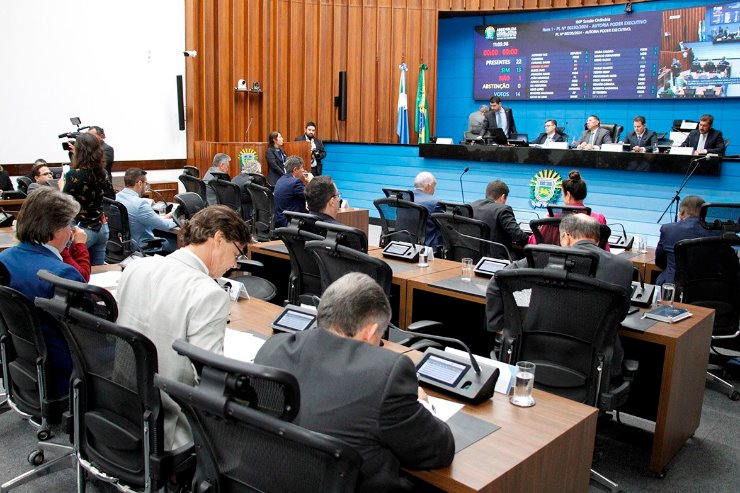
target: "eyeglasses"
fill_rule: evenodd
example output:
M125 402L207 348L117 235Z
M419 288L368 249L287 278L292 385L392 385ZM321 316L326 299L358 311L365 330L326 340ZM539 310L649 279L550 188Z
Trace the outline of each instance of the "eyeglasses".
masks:
M237 243L233 243L233 244L236 248L238 252L238 255L235 256L235 261L237 262L241 259L246 259L247 257L243 251L239 246Z

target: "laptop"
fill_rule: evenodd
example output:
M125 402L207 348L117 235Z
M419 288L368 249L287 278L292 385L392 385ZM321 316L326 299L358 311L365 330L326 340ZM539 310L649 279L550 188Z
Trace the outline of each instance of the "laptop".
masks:
M501 128L497 127L492 129L487 130L483 137L486 141L487 144L507 145L508 141L505 134Z
M524 133L513 133L508 140L508 144L513 145L519 147L529 147L528 140L528 134Z

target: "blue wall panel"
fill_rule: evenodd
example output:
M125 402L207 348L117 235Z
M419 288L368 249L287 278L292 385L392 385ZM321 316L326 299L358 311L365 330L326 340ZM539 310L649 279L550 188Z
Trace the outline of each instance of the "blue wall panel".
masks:
M513 109L518 131L534 136L543 131L544 119L555 118L571 137L579 135L589 114L598 114L603 122L618 123L625 127L625 132L632 129L632 118L639 113L646 117L649 128L659 132L668 132L674 119L680 118L697 120L701 114L710 113L715 117L715 127L721 130L730 143L728 154L740 154L740 98L708 100L598 101L513 101L503 103ZM623 5L610 6L547 11L440 19L438 37L438 70L435 130L438 136L452 137L456 141L461 139L467 126L467 118L483 101L473 100L473 65L474 55L473 38L474 26L489 23L522 22L623 13ZM634 4L634 9L641 11L663 10L721 3L716 0L686 0L653 2Z

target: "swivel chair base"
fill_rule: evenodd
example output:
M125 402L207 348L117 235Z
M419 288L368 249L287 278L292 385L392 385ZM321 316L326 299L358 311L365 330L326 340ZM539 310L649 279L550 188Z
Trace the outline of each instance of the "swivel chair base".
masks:
M728 396L731 400L736 401L740 400L740 393L731 383L708 371L706 373L706 381L714 381L718 383L721 387L727 390Z
M604 476L593 469L590 469L590 477L591 481L606 487L612 493L616 493L620 492L618 484L612 481Z
M6 493L37 478L59 471L66 469L75 469L77 462L76 454L73 447L56 443L46 442L39 442L37 445L38 448L29 454L28 461L38 466L0 485L0 493ZM44 451L55 452L62 452L63 455L48 462L44 463Z

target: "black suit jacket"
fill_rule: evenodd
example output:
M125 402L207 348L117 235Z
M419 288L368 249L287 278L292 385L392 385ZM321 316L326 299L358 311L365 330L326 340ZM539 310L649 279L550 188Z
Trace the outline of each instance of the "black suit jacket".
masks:
M674 250L675 244L681 240L705 237L718 235L719 231L708 230L702 227L699 217L694 216L690 216L678 222L663 224L660 229L660 237L655 254L655 262L657 266L663 269L657 279L656 283L660 285L667 282L673 284L676 270Z
M508 131L506 135L507 138L510 138L511 134L517 133L514 119L513 112L510 108L502 107L506 116L508 123ZM496 120L495 112L490 111L485 114L485 120L483 126L483 134L485 134L486 130L492 129L498 127Z
M482 221L489 225L490 229L490 240L501 243L511 250L513 244L523 245L527 243L529 235L520 229L512 210L510 206L502 204L487 199L483 199L472 203L474 214L474 218Z
M628 134L624 142L630 145L630 149L636 146L647 148L651 148L653 144L657 143L658 139L656 132L646 129L641 139L638 138L637 134L633 131Z
M112 180L112 167L114 160L114 151L113 147L104 142L103 141L103 146L105 169L107 170L109 178Z
M265 155L268 165L268 170L267 183L274 188L279 178L285 174L285 169L284 165L286 157L284 151L276 147L268 147Z
M258 352L254 362L290 371L298 380L301 392L301 404L299 413L294 422L303 427L339 438L357 450L364 459L358 488L359 492L396 491L404 482L399 476L400 466L415 469L429 469L448 465L454 457L454 439L447 424L437 419L418 402L416 369L408 357L367 343L339 336L324 329L316 329L297 334L279 334L269 339Z
M324 148L323 142L318 138L314 137L314 143L316 148L316 152L314 156L316 162L315 171L318 172L313 174L319 175L321 174L322 166L322 161L326 156L326 152ZM310 141L305 134L303 134L295 138L295 141Z
M544 133L540 133L538 137L531 143L535 144L544 144L547 138L547 134L543 132ZM555 132L552 138L551 137L551 141L558 142L562 142L564 141L562 135L556 132Z
M713 153L721 155L724 155L725 149L724 139L721 131L711 128L710 129L707 135L705 147L708 153ZM681 147L691 147L696 151L699 140L700 133L698 129L695 129L690 132L688 137Z

